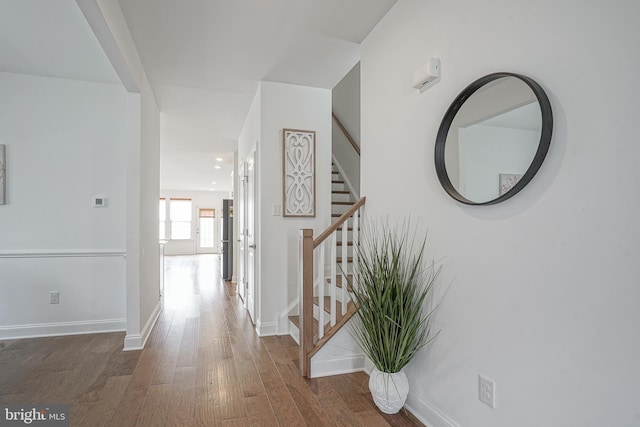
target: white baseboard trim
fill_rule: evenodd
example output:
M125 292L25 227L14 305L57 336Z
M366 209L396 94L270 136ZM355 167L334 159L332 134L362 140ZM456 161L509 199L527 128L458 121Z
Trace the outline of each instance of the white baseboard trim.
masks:
M260 321L256 321L256 330L259 337L274 336L278 335L278 326L279 326L278 322L267 322L261 323Z
M290 323L289 316L298 314L298 300L296 299L290 303L285 311L280 313L278 317L277 331L277 335L286 335L290 334Z
M65 322L38 324L4 326L0 327L0 340L9 339L14 339L33 338L55 336L74 335L113 332L120 332L126 330L126 319L107 319L101 320L70 322Z
M127 351L140 350L144 349L147 340L160 315L162 304L160 300L159 300L150 317L142 330L140 334L126 334L124 341L124 346L123 351Z
M443 414L432 406L425 402L410 391L405 406L408 411L424 424L430 427L457 427L457 425ZM364 364L364 371L369 375L374 368L373 364L369 359L365 357Z
M457 425L434 407L425 402L410 392L408 396L405 408L417 418L421 422L431 427L457 427Z
M364 356L361 355L357 356L350 356L336 359L316 361L313 357L311 360L311 374L312 378L316 378L328 376L345 374L363 371L364 367Z

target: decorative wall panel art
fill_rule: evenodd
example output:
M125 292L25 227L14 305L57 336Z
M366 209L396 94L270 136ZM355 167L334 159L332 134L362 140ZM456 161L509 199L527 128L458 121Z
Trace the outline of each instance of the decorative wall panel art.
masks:
M0 205L4 205L6 202L6 164L5 149L5 145L0 144Z
M291 129L283 129L283 217L315 217L315 192L316 188L315 169L315 131L311 131Z

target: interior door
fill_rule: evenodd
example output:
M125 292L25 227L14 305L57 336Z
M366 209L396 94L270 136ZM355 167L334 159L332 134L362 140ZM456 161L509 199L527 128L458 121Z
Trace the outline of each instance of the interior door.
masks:
M256 207L256 183L257 171L256 152L254 148L250 153L246 161L246 221L247 225L246 230L246 273L246 306L252 321L255 323L256 277L257 242L256 237L256 217L255 213Z
M217 244L216 234L218 233L218 229L216 226L216 210L213 208L197 208L197 214L196 243L196 253L200 254L203 253L215 253L217 250Z

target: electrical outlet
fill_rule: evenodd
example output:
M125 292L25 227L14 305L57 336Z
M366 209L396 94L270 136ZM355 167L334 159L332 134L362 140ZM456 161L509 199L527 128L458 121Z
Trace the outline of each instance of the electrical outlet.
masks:
M495 409L495 385L494 381L480 375L479 378L479 400L489 406Z
M60 293L57 291L51 291L50 294L50 304L59 304Z

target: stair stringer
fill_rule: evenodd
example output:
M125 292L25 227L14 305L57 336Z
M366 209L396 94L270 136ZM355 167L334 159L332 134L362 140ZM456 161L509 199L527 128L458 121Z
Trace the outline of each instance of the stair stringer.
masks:
M336 375L358 372L365 370L366 359L361 349L349 332L350 324L355 319L351 318L311 357L311 378L315 378ZM299 331L296 325L290 321L289 328L290 334L295 341L299 344Z
M350 325L355 319L351 318L346 324L335 333L311 358L311 377L314 378L358 372L365 370L365 356L357 343L353 338L349 331Z
M334 154L332 152L332 158L333 162L339 173L341 177L345 182L345 184L351 195L354 200L359 200L359 195L355 188L348 178L344 170Z

